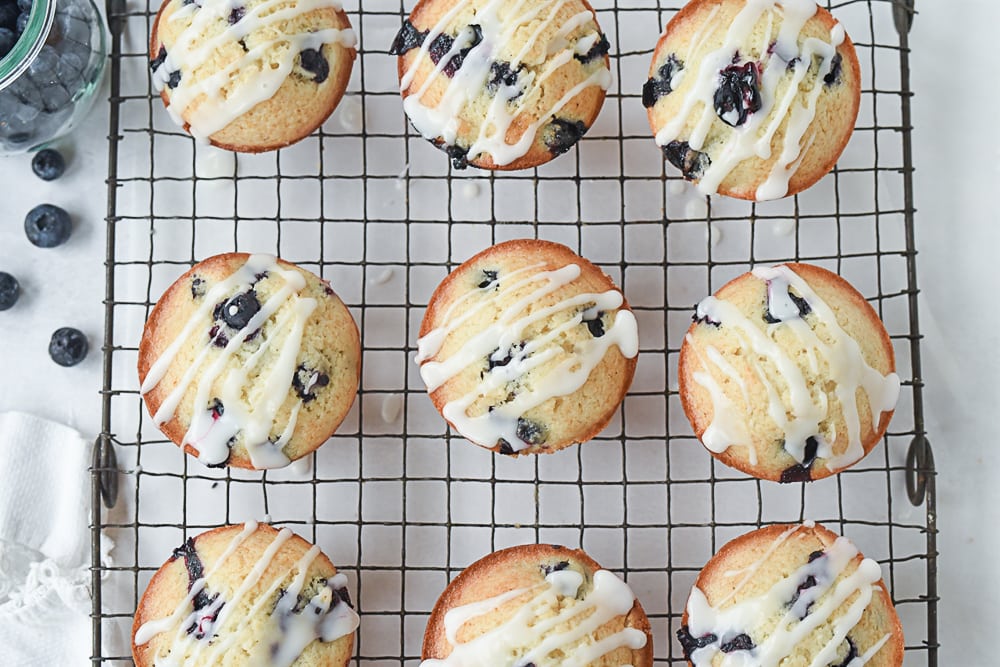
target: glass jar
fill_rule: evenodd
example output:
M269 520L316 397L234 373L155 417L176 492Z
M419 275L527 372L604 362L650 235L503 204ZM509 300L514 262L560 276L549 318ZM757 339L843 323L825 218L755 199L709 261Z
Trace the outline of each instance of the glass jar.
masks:
M106 29L101 15L92 0L0 0L0 10L11 6L22 12L18 19L23 29L14 46L0 61L0 155L10 155L39 149L68 132L86 113L92 104L104 70L107 52ZM11 30L17 36L17 26ZM10 16L15 9L7 9ZM5 35L0 31L0 42Z

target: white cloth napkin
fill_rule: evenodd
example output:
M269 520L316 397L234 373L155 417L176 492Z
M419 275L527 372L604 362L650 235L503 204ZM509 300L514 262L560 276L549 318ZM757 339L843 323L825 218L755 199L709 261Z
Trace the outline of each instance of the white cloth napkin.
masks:
M21 413L0 413L0 644L3 648L2 664L14 666L69 666L89 664L91 652L89 528L90 510L90 466L92 445L72 428Z

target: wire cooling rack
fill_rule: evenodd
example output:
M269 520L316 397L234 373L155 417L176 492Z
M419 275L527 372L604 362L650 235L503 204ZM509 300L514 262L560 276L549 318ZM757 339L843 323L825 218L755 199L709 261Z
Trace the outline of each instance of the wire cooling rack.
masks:
M536 170L506 174L451 170L448 160L409 128L402 112L389 45L412 1L354 0L346 5L361 42L348 95L323 129L288 150L218 162L173 125L149 87L146 42L157 5L146 0L109 0L108 15L112 30L104 422L94 467L94 664L130 664L129 633L133 611L153 572L189 534L253 518L285 525L318 544L349 577L362 621L356 644L357 665L417 664L426 617L449 579L471 562L500 547L539 541L581 546L605 566L626 576L651 618L657 665L684 664L674 635L696 572L725 541L765 523L816 519L847 535L881 565L906 631L906 666L937 665L936 562L933 462L924 436L914 258L907 31L913 14L904 0L847 0L831 7L857 43L864 79L860 117L853 137L835 172L798 197L762 204L697 196L663 161L648 128L639 96L657 36L681 3L603 0L593 4L612 45L613 86L596 125L573 151ZM336 436L303 464L267 473L209 469L183 454L152 425L137 393L136 351L144 320L161 292L196 260L232 250L275 253L327 277L352 310L363 333L364 371L358 402ZM779 485L751 479L715 462L693 437L675 391L677 355L695 303L753 265L794 259L817 263L842 273L875 305L891 334L903 383L902 398L884 443L850 471L812 484ZM614 422L595 441L551 455L513 460L481 450L450 434L423 391L412 357L422 312L435 285L461 261L494 242L527 235L566 243L605 269L623 287L640 323L641 350L634 384ZM101 530L117 542L110 562L101 559Z

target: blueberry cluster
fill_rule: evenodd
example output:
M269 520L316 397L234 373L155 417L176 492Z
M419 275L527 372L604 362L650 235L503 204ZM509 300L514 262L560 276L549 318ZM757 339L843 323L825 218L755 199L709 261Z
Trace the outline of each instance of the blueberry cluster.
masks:
M72 233L72 223L69 213L60 207L49 204L42 204L31 209L25 217L24 226L26 236L33 245L40 248L51 248L64 244ZM89 350L89 343L85 334L73 327L64 327L54 331L49 344L49 355L55 363L67 367L74 366L85 359ZM65 171L65 158L55 149L47 149L37 153L32 161L32 169L39 178L49 181L60 177ZM0 311L9 310L15 306L21 295L21 285L16 277L0 270Z
M44 45L32 61L27 70L0 93L0 150L19 150L35 146L56 136L72 118L75 104L99 71L99 66L91 63L93 53L92 44L95 18L83 3L60 3ZM0 0L0 58L8 53L25 30L32 8L32 0Z

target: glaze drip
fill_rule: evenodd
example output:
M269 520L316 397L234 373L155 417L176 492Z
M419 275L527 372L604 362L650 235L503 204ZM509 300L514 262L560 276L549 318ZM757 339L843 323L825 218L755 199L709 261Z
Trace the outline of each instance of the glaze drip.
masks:
M638 333L634 314L622 307L624 299L620 291L574 294L546 307L537 307L537 302L580 278L580 265L572 264L550 271L543 270L544 264L535 264L502 275L453 303L439 320L442 324L419 339L416 361L421 364L420 373L429 391L433 392L468 368L487 362L478 382L468 393L445 404L442 411L446 419L468 440L486 447L500 446L503 452L512 454L545 441L544 428L525 419L526 413L553 398L572 394L582 387L592 372L612 347L617 347L623 356L633 359L638 353ZM469 409L479 400L503 388L516 386L526 375L560 355L564 357L557 365L532 378L531 386L512 394L508 400L476 416L470 416ZM496 319L445 358L438 356L447 338L471 319L496 312ZM586 330L586 339L575 343L571 353L565 355L560 338L576 326ZM526 337L525 331L548 318L568 315L567 319L551 329L532 337ZM598 313L607 313L600 336L592 335ZM505 308L500 304L521 292L527 293Z
M490 90L492 97L476 136L470 146L462 146L464 162L488 154L495 165L505 166L525 156L535 142L539 130L548 125L566 105L585 89L596 86L606 90L611 84L611 73L602 59L608 45L591 11L582 11L562 23L546 43L540 42L544 34L551 31L561 10L571 0L541 0L530 5L526 0L459 0L426 32L417 31L408 20L392 45L392 52L401 54L419 48L401 78L400 87L405 96L404 109L416 129L427 139L450 146L456 145L463 113L484 90ZM558 70L575 59L584 64L599 60L602 64L531 122L520 120L543 87L554 78ZM445 32L454 19L471 8L475 12L475 30L463 29L453 38ZM511 54L502 52L517 32L530 31L529 37L518 53ZM539 50L548 56L540 71L525 69L530 52ZM429 58L436 67L415 90L410 90L418 70ZM427 93L443 76L448 80L440 95ZM552 151L556 154L569 148L558 142ZM443 49L442 36L450 40ZM495 69L501 62L499 76Z
M847 467L864 457L859 400L867 400L871 429L877 431L882 413L893 410L899 397L900 381L895 372L883 375L867 363L857 342L839 325L836 314L797 273L786 266L754 269L753 276L768 283L769 303L765 312L778 322L764 328L743 314L736 305L712 296L699 303L695 319L706 318L739 338L741 350L753 353L741 356L752 372L745 377L711 344L699 353L689 333L686 342L696 355L700 369L691 375L711 396L713 417L701 440L711 452L721 453L732 446L747 447L752 465L757 457L746 416L735 400L741 397L743 405L750 405L747 380L762 384L768 397L768 415L783 433L784 448L802 467L806 478L811 460L819 456L830 471ZM812 391L807 381L802 362L815 372L819 360L823 360L846 426L846 438L838 436L832 417L834 406L824 391ZM791 330L806 351L806 362L793 357L776 342L776 333ZM724 390L719 377L725 377L738 392ZM824 342L815 331L821 327L832 342ZM788 476L799 476L785 481L802 481L800 472L792 471ZM785 387L787 400L782 397L781 385ZM865 399L856 398L860 389ZM802 316L808 313L810 323Z
M573 570L553 568L545 577L545 582L533 587L513 590L489 599L453 608L447 612L444 619L445 635L453 650L446 658L424 660L421 667L496 667L500 665L518 665L584 667L621 648L640 649L647 644L646 634L639 629L626 627L598 638L598 630L608 623L630 613L636 598L626 583L609 571L599 570L594 573L592 590L582 593L583 575ZM467 624L510 604L516 600L522 601L506 621L467 641L458 640L460 630Z
M693 118L694 128L684 143L690 151L707 152L709 131L717 117L730 126L727 139L712 149L712 159L701 172L685 172L685 178L699 179L698 190L704 194L714 194L725 179L742 161L756 157L767 160L772 156L772 143L780 127L787 121L776 161L766 179L755 191L756 200L776 199L787 195L790 181L808 150L818 130L813 128L818 96L838 78L841 65L836 49L847 37L839 22L831 29L828 40L801 37L804 26L816 13L818 6L814 0L748 0L727 29L720 47L704 53L707 38L720 28L714 9L697 32L689 52L679 55L686 62L700 61L694 85L687 89L682 107L656 134L656 144L666 147L677 142ZM734 58L759 24L769 35L755 61L735 67ZM675 89L682 84L674 77L671 88ZM657 98L651 90L647 100L654 103ZM800 94L805 96L805 103L795 101ZM787 84L779 94L779 85L787 79Z
M200 142L207 143L209 138L260 103L272 98L299 61L302 67L314 62L313 79L318 85L326 79L321 67L330 68L324 59L322 65L314 58L300 61L300 53L321 53L323 45L336 44L352 49L357 41L353 30L327 28L313 31L285 32L285 27L301 16L313 11L328 9L341 11L340 0L265 0L248 10L239 0L205 0L199 4L184 4L170 15L170 22L189 20L190 24L181 31L169 49L161 49L151 64L153 86L159 93L166 87L171 89L167 110L177 125L188 125L190 133ZM196 77L189 74L214 58L221 58L226 64L209 76ZM241 45L238 56L227 55L232 44ZM250 35L258 40L248 49L246 40Z

